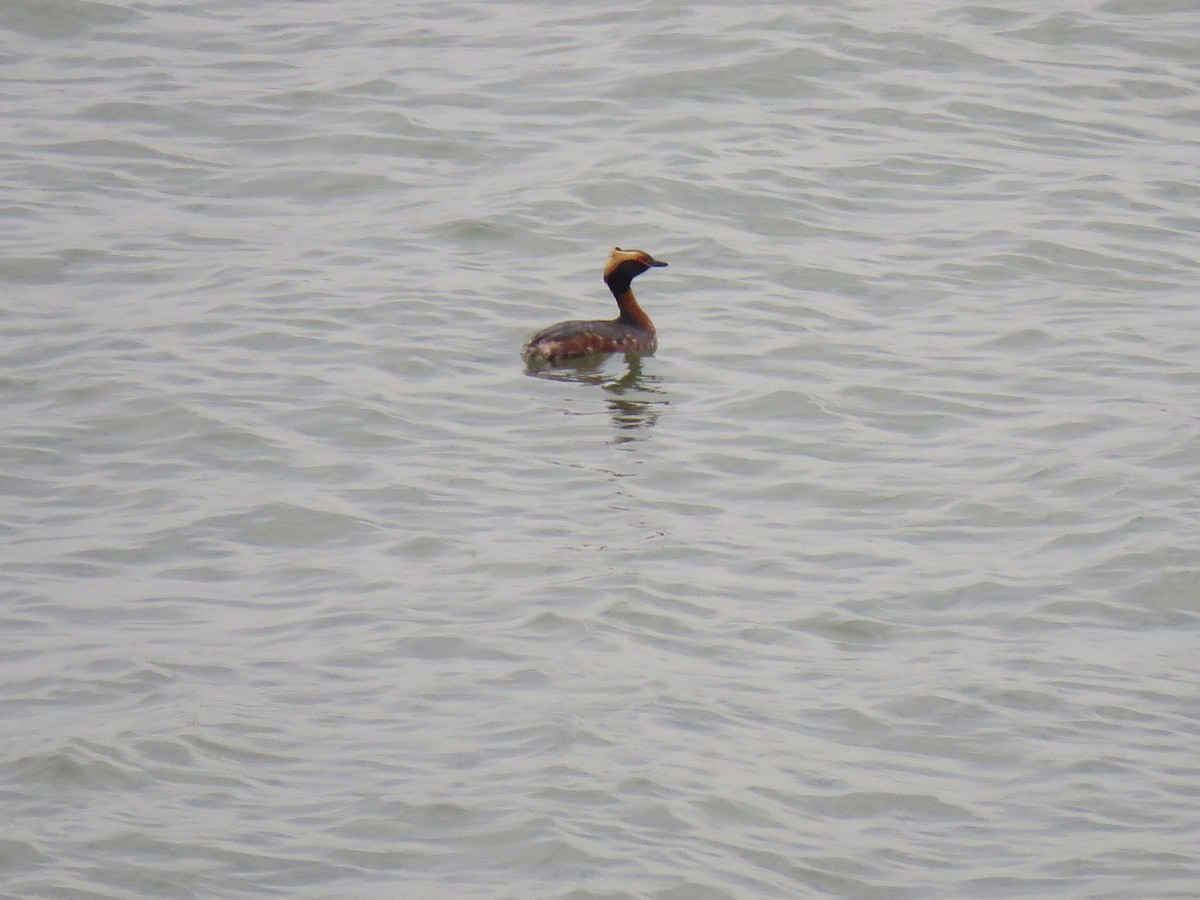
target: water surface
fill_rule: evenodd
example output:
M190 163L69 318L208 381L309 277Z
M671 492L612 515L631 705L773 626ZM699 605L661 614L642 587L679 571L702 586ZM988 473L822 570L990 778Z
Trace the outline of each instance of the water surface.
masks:
M0 667L0 784L9 825L0 843L0 894L16 897L1107 898L1195 896L1200 668L1200 377L1196 364L1200 18L1190 3L1091 2L1063 14L1036 4L908 6L547 2L190 4L12 0L1 10L0 155L4 223L0 264L0 624L8 638ZM613 315L599 271L610 246L638 246L670 262L635 285L661 336L658 355L528 376L517 351L534 330L561 319Z

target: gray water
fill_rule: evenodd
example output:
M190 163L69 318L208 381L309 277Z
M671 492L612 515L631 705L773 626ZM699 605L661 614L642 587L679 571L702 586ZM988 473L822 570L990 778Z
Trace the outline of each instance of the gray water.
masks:
M1059 12L1041 3L531 2L116 3L7 0L1 8L0 621L0 895L17 898L793 898L1194 897L1200 895L1200 253L1200 11L1192 0L1091 0ZM532 332L559 319L614 315L599 269L618 243L668 260L635 284L661 335L657 356L527 375L517 353Z

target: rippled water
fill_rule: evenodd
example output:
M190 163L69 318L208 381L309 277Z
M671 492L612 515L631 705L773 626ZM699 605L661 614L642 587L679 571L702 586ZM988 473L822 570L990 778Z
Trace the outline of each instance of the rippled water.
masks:
M546 3L133 3L9 0L1 7L0 258L0 628L0 787L7 826L0 840L0 895L15 897L464 897L661 898L1194 897L1200 890L1200 496L1199 300L1200 11L1173 0L1088 2L1062 12L1037 4ZM671 262L636 282L661 335L658 356L526 375L517 350L533 331L558 319L612 315L599 270L611 245L641 247Z

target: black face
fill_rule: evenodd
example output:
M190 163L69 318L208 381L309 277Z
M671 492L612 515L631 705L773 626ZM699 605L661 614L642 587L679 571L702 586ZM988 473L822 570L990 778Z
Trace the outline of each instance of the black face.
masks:
M666 264L655 261L647 257L648 263L640 258L626 260L620 263L606 275L605 281L613 291L619 294L628 289L631 281L652 266L665 266Z

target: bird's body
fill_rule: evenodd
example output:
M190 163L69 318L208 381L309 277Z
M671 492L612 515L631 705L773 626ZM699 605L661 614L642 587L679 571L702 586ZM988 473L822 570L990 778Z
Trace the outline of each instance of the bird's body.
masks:
M614 320L574 320L557 323L535 334L522 348L522 355L528 365L534 367L597 354L618 352L652 354L657 348L657 335L653 323L634 297L630 285L633 278L652 267L665 267L667 263L656 260L643 251L614 248L604 269L604 279L614 296L621 314Z

